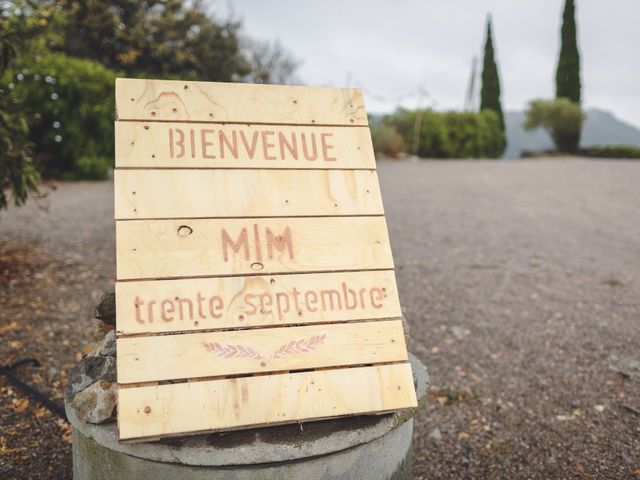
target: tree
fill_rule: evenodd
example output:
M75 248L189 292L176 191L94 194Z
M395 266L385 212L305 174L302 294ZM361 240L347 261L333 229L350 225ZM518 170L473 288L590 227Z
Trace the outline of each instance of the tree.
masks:
M278 41L272 42L264 42L248 39L243 42L250 67L250 73L242 79L250 83L290 84L297 81L294 74L299 65L299 61L292 56Z
M3 82L0 85L0 209L6 209L9 201L6 191L8 189L15 204L20 205L25 202L29 193L37 191L38 173L31 160L31 146L28 140L28 130L27 121L25 117L11 95L12 84ZM4 77L6 71L15 59L22 37L28 33L15 27L6 12L4 5L0 2L0 79Z
M62 48L65 54L94 60L111 69L125 72L128 76L149 76L217 81L230 81L239 79L249 73L250 66L241 51L238 36L240 23L234 20L220 21L213 18L206 12L199 1L188 2L184 0L60 0L60 6L68 14L64 30L65 41Z
M534 100L530 102L529 107L526 113L526 120L523 126L525 130L531 130L540 127L544 128L550 135L557 149L562 152L574 153L578 150L581 128L585 115L581 107L577 104L566 98L560 98L553 100Z
M556 74L556 98L567 98L573 102L579 104L581 103L580 59L577 42L577 36L575 18L575 9L574 0L566 0L563 15L563 22L561 30L561 45L559 59Z
M500 97L501 93L500 83L493 45L491 16L488 16L486 26L486 36L484 48L484 55L482 75L481 96L481 101L480 110L489 110L493 111L497 114L501 129L502 135L501 144L502 142L501 152L506 146L504 117L501 105Z

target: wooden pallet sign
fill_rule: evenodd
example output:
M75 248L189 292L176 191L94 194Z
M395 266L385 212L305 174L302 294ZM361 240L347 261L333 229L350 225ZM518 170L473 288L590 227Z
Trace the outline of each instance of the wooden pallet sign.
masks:
M115 203L117 254L116 306L117 310L118 422L120 440L130 441L314 420L340 416L388 412L416 406L416 397L406 348L392 257L362 93L354 89L318 88L174 81L118 79L116 83L116 140Z

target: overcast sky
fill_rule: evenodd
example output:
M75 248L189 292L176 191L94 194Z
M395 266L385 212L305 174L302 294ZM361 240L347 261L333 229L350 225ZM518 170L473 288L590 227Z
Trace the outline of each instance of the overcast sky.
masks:
M263 40L279 40L302 63L297 73L301 83L317 86L324 85L360 87L364 89L368 112L383 112L395 109L401 97L403 106L414 107L418 101L417 88L423 87L428 93L422 100L423 105L441 109L459 109L463 107L473 56L478 54L480 69L485 17L490 12L493 17L494 39L502 88L503 107L507 110L523 109L530 98L553 97L563 0L296 0L208 0L214 14L226 15L231 11L243 20L245 31L249 36ZM583 102L585 106L611 110L620 118L640 126L640 0L577 0L578 38L582 64Z

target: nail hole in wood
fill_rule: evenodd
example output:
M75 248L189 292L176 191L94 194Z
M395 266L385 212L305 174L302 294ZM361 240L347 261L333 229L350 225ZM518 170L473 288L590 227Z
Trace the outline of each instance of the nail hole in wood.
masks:
M193 229L190 227L186 225L181 225L178 229L178 235L182 237L185 237L193 233Z
M144 413L146 414L150 414L151 412L151 408L148 406L147 405L144 409Z
M145 130L148 130L149 128L148 124L147 126L146 124L144 127Z
M156 116L156 112L154 111L152 111L151 114L151 116Z

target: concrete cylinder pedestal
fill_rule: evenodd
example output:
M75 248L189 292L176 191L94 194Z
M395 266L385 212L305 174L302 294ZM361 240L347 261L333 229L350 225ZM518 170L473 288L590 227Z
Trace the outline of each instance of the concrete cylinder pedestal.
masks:
M232 432L224 434L217 433L167 439L158 442L129 444L118 442L115 424L97 425L80 422L68 403L67 414L73 426L73 471L75 480L99 479L104 480L150 480L181 479L185 480L222 479L228 480L245 479L327 480L332 479L411 479L413 417L417 410L377 416L357 416L338 419ZM429 382L427 371L418 359L411 355L410 359L418 398L418 409L425 403Z

